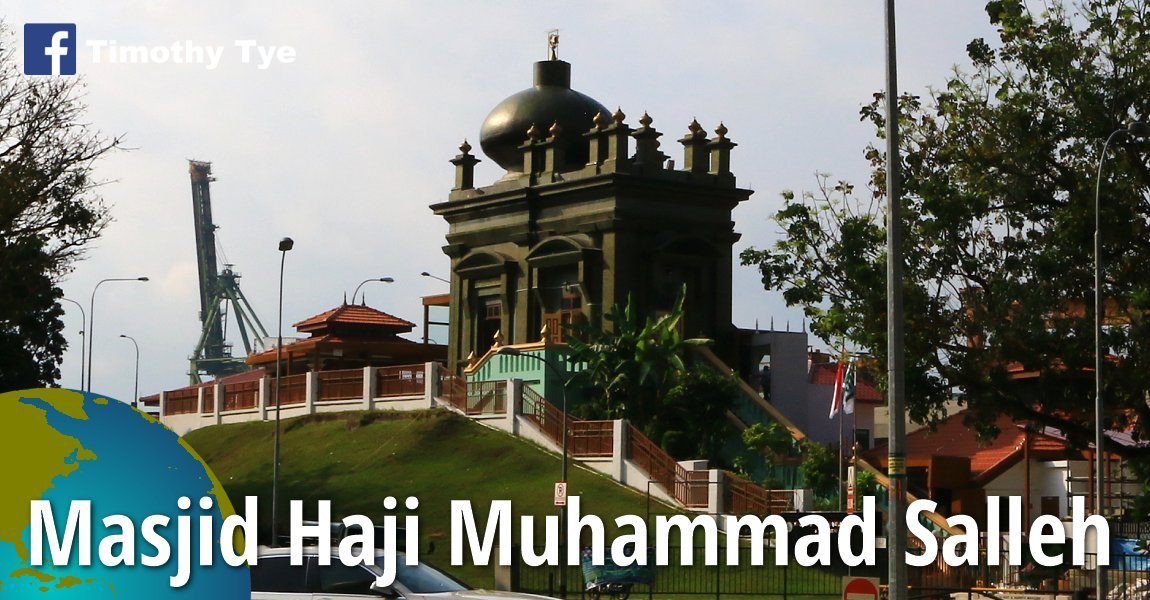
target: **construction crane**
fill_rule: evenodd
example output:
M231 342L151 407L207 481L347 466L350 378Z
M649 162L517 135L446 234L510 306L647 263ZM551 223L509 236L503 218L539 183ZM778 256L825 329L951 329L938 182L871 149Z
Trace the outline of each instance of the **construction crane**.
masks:
M212 216L210 184L215 179L211 176L211 162L189 160L199 279L201 333L190 360L189 378L192 384L200 383L204 375L218 377L245 370L247 366L242 358L232 357L232 345L226 341L226 326L229 309L234 318L246 356L253 351L253 339L257 342L267 337L267 333L239 286L240 275L233 271L230 264L225 264L222 273L218 268L215 233L216 228Z

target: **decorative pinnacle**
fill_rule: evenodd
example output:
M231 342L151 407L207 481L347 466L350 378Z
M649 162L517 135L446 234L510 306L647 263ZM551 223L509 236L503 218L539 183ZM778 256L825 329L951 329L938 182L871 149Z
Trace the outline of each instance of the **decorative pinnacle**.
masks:
M645 110L643 116L639 120L640 124L644 127L648 127L653 121L653 120Z
M542 139L542 132L534 122L526 132L526 134L529 140L536 141Z
M472 147L465 138L465 140L459 147L460 152L465 155L469 153Z
M719 125L716 129L715 132L718 136L719 139L725 139L725 137L728 132L728 130L721 121Z
M613 122L617 125L622 125L626 116L621 110L619 106L612 116Z
M688 129L691 135L696 136L704 131L702 127L694 117L688 127Z
M550 127L548 131L552 138L556 138L562 132L562 128L556 120Z
M594 125L593 130L600 130L603 126L606 119L602 111L599 111L593 118L593 123Z

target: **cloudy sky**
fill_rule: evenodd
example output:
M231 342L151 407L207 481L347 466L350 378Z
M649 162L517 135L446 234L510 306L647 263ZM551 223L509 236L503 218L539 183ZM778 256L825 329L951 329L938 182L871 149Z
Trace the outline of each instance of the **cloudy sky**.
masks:
M779 191L812 189L817 171L862 184L867 174L862 152L875 133L857 118L859 109L884 84L883 3L879 0L736 1L496 2L446 1L304 2L9 0L1 14L21 42L24 22L74 22L81 46L79 58L91 123L109 135L123 135L126 147L97 165L115 221L62 285L66 296L88 305L94 284L102 278L148 276L150 283L105 283L96 299L93 389L123 399L131 398L133 349L121 332L140 341L140 394L182 386L200 325L187 158L213 161L213 208L221 247L242 277L242 288L274 336L279 240L287 234L297 242L286 263L284 326L338 305L364 278L392 276L396 283L365 285L368 304L418 323L421 319L420 296L445 291L444 284L418 275L424 270L446 277L449 263L440 250L447 227L427 206L445 200L454 178L449 160L465 137L475 142L485 116L501 99L531 84L531 63L545 58L547 31L561 29L560 58L573 63L573 87L636 119L647 110L664 136L664 150L682 164L677 140L693 117L710 129L723 120L736 143L731 170L756 194L734 214L743 247L769 244L778 232L770 217L781 205ZM900 88L923 94L964 61L964 45L975 37L994 37L980 1L904 0L898 3ZM763 290L753 269L736 267L734 313L737 324L799 328L802 315ZM140 64L95 60L94 43L119 46L222 46L220 64ZM69 349L62 368L64 387L80 387L79 311L65 303ZM270 54L290 46L295 60L261 66L261 53L253 48L247 64L236 41L251 40ZM488 159L478 167L477 184L492 183L502 172Z

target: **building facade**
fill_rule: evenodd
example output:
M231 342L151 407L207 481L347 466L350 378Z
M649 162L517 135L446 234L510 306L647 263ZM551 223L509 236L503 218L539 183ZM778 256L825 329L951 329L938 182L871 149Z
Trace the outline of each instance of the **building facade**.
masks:
M631 297L640 315L654 316L671 309L681 289L686 289L683 335L714 339L720 356L731 357L736 333L731 321L731 277L734 243L738 238L731 216L732 209L752 193L738 187L730 168L731 142L722 123L711 137L693 120L682 138L682 169L662 151L652 117L644 114L633 129L620 109L611 113L600 103L570 88L571 65L556 58L534 64L534 85L500 102L483 123L480 142L484 153L507 172L490 186L475 187L474 166L479 160L465 141L451 162L455 165L455 184L446 201L430 207L450 224L444 249L451 262L449 368L456 370L494 345L535 342L545 337L561 342L573 324L611 328L602 316L614 304L625 305Z

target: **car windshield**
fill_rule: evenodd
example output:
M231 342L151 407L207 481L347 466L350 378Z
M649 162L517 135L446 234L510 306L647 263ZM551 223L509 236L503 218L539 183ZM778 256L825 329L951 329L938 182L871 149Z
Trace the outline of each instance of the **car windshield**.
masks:
M412 593L423 594L463 591L471 588L430 566L422 563L415 566L407 565L403 556L397 553L396 560L396 581Z

